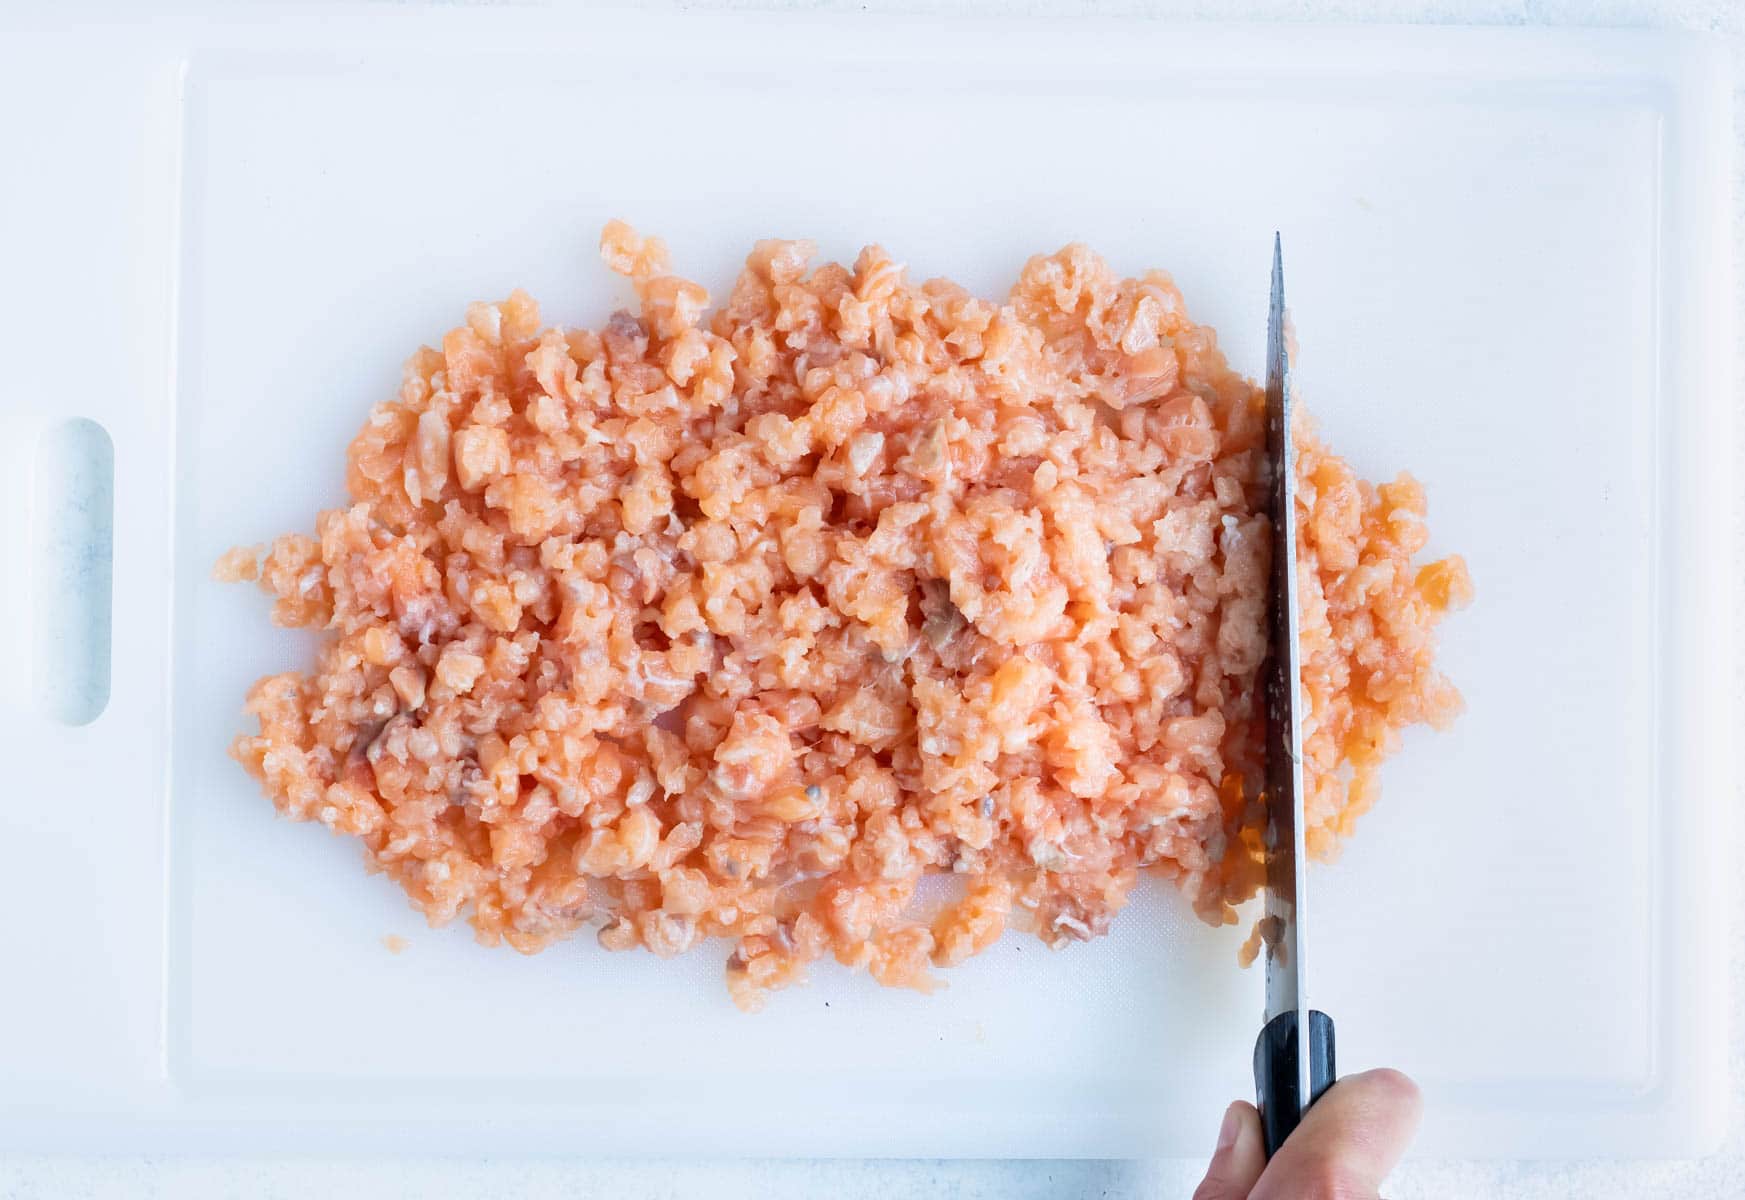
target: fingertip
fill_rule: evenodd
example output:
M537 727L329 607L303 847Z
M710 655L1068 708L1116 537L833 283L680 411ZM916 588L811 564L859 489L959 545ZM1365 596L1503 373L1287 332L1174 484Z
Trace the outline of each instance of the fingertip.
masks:
M1380 1069L1340 1078L1312 1107L1269 1164L1250 1200L1297 1200L1310 1194L1373 1196L1411 1142L1422 1115L1422 1096L1415 1082L1396 1070Z
M1340 1083L1356 1083L1364 1091L1373 1096L1373 1103L1383 1109L1397 1114L1403 1124L1415 1131L1422 1118L1424 1103L1421 1089L1408 1075L1391 1068L1377 1068L1342 1079Z
M1227 1108L1220 1125L1217 1145L1204 1178L1193 1194L1193 1200L1244 1200L1265 1168L1266 1160L1258 1110L1251 1104L1238 1100Z
M1420 1090L1414 1080L1397 1069L1383 1067L1368 1070L1357 1074L1343 1077L1348 1080L1363 1080L1369 1085L1391 1093L1397 1098L1419 1095Z
M1234 1144L1240 1132L1240 1114L1238 1110L1239 1102L1233 1102L1226 1110L1221 1121L1215 1152L1224 1151Z
M1245 1101L1239 1100L1230 1104L1226 1110L1220 1132L1219 1147L1222 1148L1233 1143L1245 1127L1255 1130L1259 1130L1259 1114L1255 1106Z
M1265 1166L1266 1154L1261 1119L1257 1108L1252 1104L1238 1100L1232 1107L1239 1119L1239 1134L1234 1148L1236 1161L1241 1164L1242 1172L1250 1178L1250 1184L1259 1177Z

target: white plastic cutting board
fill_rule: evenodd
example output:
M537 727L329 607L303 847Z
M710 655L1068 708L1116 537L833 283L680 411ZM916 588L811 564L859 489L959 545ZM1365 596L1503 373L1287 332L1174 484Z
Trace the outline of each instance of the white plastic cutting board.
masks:
M116 446L113 673L107 710L81 729L49 721L32 686L7 689L0 833L0 1145L9 1148L983 1155L1200 1154L1227 1099L1248 1094L1262 978L1233 965L1240 931L1203 929L1162 885L1147 886L1108 939L1056 953L1017 937L951 975L941 995L885 992L830 967L751 1017L727 1003L717 953L666 963L577 943L529 960L421 926L393 885L363 873L354 844L280 821L224 752L252 678L309 661L309 641L270 630L262 597L207 579L219 551L299 527L341 497L343 446L411 349L457 322L466 302L529 287L558 321L599 323L621 297L593 253L600 225L617 215L668 238L679 267L722 292L753 238L810 235L836 256L877 238L916 270L1003 292L1026 254L1084 238L1127 271L1166 266L1238 365L1260 369L1270 234L1282 229L1306 395L1336 445L1372 478L1409 466L1428 486L1435 551L1466 553L1480 600L1445 626L1443 661L1471 708L1447 736L1412 735L1342 863L1313 872L1313 1002L1336 1015L1343 1069L1395 1064L1422 1080L1431 1104L1420 1153L1484 1155L1691 1154L1722 1130L1726 689L1727 382L1726 95L1715 49L1662 36L669 16L643 22L565 11L409 6L279 9L9 32L0 38L0 321L5 563L24 557L37 435L67 416L99 421ZM22 658L46 622L9 581L0 615Z

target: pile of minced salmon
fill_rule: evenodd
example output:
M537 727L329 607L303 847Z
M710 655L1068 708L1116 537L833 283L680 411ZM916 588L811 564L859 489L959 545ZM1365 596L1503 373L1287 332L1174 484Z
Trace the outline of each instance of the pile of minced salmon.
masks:
M916 284L877 246L848 266L815 262L805 242L759 242L723 304L669 271L663 245L614 222L601 239L606 262L633 282L641 305L594 330L547 328L527 295L470 307L463 324L409 359L399 395L374 410L349 450L349 505L319 514L314 531L224 556L220 577L258 579L279 623L323 631L314 669L263 678L247 700L260 728L232 750L283 813L351 836L436 924L464 915L482 940L532 953L589 925L605 947L675 955L710 940L728 943L727 987L748 1008L828 956L890 985L921 986L1018 926L1055 945L1102 935L1143 873L1173 879L1207 921L1228 923L1261 883L1257 673L1266 649L1269 552L1261 391L1232 370L1165 274L1123 280L1084 246L1030 260L1005 301L986 301L943 279ZM1422 489L1408 477L1372 487L1302 429L1299 504L1309 846L1324 858L1376 797L1376 768L1409 724L1448 722L1460 698L1433 666L1433 627L1471 592L1461 560L1414 564L1426 541Z

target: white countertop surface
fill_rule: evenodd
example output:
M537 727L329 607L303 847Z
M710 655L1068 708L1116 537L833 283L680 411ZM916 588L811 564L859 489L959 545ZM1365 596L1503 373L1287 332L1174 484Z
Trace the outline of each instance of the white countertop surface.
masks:
M663 1161L616 1159L477 1160L178 1158L0 1158L0 1197L173 1197L190 1200L218 1197L431 1197L714 1197L720 1200L834 1197L1103 1198L1188 1196L1202 1164L1178 1161ZM1170 19L1387 22L1456 22L1521 25L1615 25L1700 31L1723 38L1733 48L1736 111L1745 109L1745 5L1736 0L1226 0L911 0L907 3L852 0L782 0L776 4L705 0L676 6L855 10L886 8L911 12L1138 15ZM1735 888L1731 944L1733 1042L1715 1052L1728 1054L1734 1088L1728 1139L1718 1155L1695 1161L1472 1163L1415 1159L1402 1165L1389 1184L1390 1197L1592 1198L1674 1196L1696 1199L1745 1196L1745 1059L1739 1035L1745 1031L1745 889ZM1745 244L1745 135L1736 139L1734 261ZM1735 501L1733 577L1744 597L1745 535ZM1736 335L1736 381L1745 382L1745 328ZM1735 663L1736 694L1745 713L1745 669ZM1745 842L1745 822L1736 822L1736 835ZM1745 466L1745 442L1735 460ZM1735 305L1745 316L1745 295Z

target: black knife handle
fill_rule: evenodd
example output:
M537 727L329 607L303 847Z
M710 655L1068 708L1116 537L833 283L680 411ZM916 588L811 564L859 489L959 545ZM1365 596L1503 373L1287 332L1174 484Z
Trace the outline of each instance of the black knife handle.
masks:
M1254 1048L1254 1068L1257 1098L1268 1159L1274 1154L1300 1122L1299 1094L1297 1015L1291 1010L1272 1019L1263 1029ZM1336 1080L1334 1023L1324 1012L1309 1011L1310 1105Z

